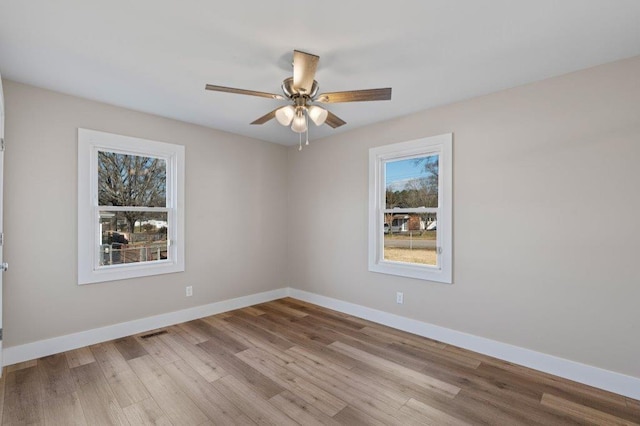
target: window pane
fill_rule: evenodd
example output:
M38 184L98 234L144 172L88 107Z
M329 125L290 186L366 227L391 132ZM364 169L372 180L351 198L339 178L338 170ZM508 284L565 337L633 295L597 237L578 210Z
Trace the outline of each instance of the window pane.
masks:
M412 213L406 214L384 214L384 260L437 266L436 244L437 242L437 220L435 213L426 213L422 214Z
M163 159L110 152L99 151L98 156L98 191L99 205L112 206L159 207L166 207L166 163Z
M128 211L121 212L101 211L99 224L101 239L100 254L100 266L116 264L147 262L167 259L168 253L167 236L168 212L150 212Z
M431 207L438 207L438 169L439 167L438 154L403 160L385 162L386 191L385 202L387 209L396 208Z

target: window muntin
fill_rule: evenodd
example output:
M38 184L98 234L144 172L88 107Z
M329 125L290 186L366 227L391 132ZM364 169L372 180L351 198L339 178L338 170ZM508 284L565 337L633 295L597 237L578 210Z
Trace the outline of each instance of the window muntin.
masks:
M451 149L452 135L449 134L370 149L370 188L369 267L371 271L451 283L451 240Z
M79 129L78 234L78 277L81 284L184 271L184 247L182 236L184 232L184 219L182 195L184 190L184 147L182 146L88 130Z

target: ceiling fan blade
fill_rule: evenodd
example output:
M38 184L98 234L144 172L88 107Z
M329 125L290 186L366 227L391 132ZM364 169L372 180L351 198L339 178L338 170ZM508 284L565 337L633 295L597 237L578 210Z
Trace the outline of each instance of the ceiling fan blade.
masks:
M279 107L250 123L252 125L260 125L265 123L269 121L275 117L276 111L283 107Z
M324 124L326 124L333 128L337 128L347 123L346 122L334 114L327 110L328 114Z
M222 86L206 84L205 89L209 90L230 93L248 95L280 100L286 99L281 95L269 93L250 90L240 89Z
M294 50L293 59L293 87L301 94L305 94L310 95L315 77L319 56L314 55L300 51Z
M379 89L371 89L350 91L326 93L318 95L314 101L324 103L329 103L352 102L367 101L390 100L391 98L392 88L381 88Z

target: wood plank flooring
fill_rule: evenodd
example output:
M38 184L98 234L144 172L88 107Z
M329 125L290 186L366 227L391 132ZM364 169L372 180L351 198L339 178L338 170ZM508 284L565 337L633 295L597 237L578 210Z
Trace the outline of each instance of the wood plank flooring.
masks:
M0 417L3 425L41 424L46 425L196 425L225 424L317 425L570 425L585 424L608 425L640 425L640 402L387 327L289 298L262 304L165 328L166 333L150 337L132 336L7 367L0 382Z

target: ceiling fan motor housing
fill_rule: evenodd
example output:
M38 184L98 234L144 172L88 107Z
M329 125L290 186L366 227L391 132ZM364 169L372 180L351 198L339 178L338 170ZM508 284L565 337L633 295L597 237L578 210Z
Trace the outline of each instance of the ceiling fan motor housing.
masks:
M284 93L289 99L293 99L297 97L305 97L310 99L314 97L318 93L319 86L316 80L314 80L309 93L304 93L304 89L295 88L293 82L293 77L289 77L283 81L282 85L282 89Z

